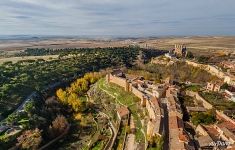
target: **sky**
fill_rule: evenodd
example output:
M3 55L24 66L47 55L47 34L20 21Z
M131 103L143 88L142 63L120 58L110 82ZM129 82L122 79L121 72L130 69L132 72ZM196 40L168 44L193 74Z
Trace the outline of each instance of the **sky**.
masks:
M173 35L177 36L200 35L235 35L235 0L0 0L0 35L61 35L68 36L72 35L77 36L87 35L110 36L166 36Z

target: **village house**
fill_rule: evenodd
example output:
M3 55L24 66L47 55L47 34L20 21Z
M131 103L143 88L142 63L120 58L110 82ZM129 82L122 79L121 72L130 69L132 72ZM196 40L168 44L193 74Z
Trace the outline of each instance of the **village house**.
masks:
M225 90L224 94L226 98L234 102L235 102L235 92L232 92L228 90Z
M127 107L121 106L121 107L117 109L117 115L119 119L120 120L127 119L129 117L129 113L130 113Z
M223 84L224 83L218 82L207 82L207 84L206 89L210 91L217 92L219 92L221 87Z
M232 85L235 86L235 76L230 74L227 74L224 79L224 82L230 84L228 85Z
M229 121L223 121L222 123L216 124L215 123L214 127L217 131L219 134L220 138L229 143L228 149L229 148L235 148L235 125Z
M200 147L200 149L209 149L218 148L218 147L213 145L214 141L209 134L205 127L199 124L196 128L195 132L196 130L196 132L198 144L197 147Z

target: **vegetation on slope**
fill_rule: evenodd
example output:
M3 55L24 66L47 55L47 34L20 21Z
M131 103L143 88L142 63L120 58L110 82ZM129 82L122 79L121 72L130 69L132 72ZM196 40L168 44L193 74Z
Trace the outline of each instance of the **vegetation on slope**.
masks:
M136 96L129 92L124 91L122 88L114 84L108 83L103 79L102 79L97 82L99 88L102 90L106 91L110 94L114 96L117 104L122 105L128 106L129 109L132 115L133 115L137 130L136 133L136 140L141 143L144 143L144 136L141 130L143 128L141 122L141 117L139 116L143 116L143 113L141 109L138 104L138 99Z
M193 67L189 65L188 65L184 62L177 62L171 65L150 64L147 64L143 66L139 67L135 68L137 69L128 70L128 73L142 76L146 79L149 80L153 80L157 82L159 82L163 79L168 78L166 77L171 77L171 79L174 79L182 82L189 81L197 83L206 83L206 82L214 80L218 80L218 78L199 68Z
M60 55L60 59L48 61L41 60L26 60L20 61L16 63L8 62L5 63L0 66L0 116L5 117L9 114L31 93L36 90L40 91L47 87L53 86L53 84L64 81L64 80L79 76L87 72L93 71L97 71L104 68L116 66L132 66L138 54L139 50L138 48L130 47L123 48L107 48L103 49L99 48L91 49L65 49L56 51L55 53ZM46 52L38 52L36 49L25 52L30 54L33 53L43 55L48 53Z

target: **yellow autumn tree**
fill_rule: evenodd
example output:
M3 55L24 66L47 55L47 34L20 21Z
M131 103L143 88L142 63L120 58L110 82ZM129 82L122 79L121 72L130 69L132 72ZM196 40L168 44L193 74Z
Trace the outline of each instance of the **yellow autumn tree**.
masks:
M57 90L56 93L56 94L60 101L61 102L64 104L67 104L67 94L65 90L64 92L61 88Z
M80 113L76 113L75 112L74 117L76 120L81 120L82 118L82 114Z
M89 73L85 74L83 78L80 78L70 84L70 87L67 87L65 91L61 90L63 89L58 89L56 92L56 94L59 99L61 103L68 105L76 112L80 112L82 107L82 103L83 104L79 99L79 96L83 96L89 89L90 85L95 83L101 76L101 74L96 72L92 73Z
M81 83L82 82L81 86L82 92L84 92L88 91L89 87L89 82L87 80L83 79L82 79Z
M71 93L68 97L68 105L71 106L74 111L77 112L81 110L80 107L81 109L81 101L79 99L77 94L75 93Z
M90 83L88 84L93 84L101 77L100 73L95 72L93 73L89 73L85 74L84 79L85 77L85 81L86 80Z

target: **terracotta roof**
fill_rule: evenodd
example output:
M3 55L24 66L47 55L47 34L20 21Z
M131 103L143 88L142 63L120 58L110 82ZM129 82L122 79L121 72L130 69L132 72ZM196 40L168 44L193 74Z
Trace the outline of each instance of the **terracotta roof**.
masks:
M117 109L117 113L118 113L120 117L123 117L129 114L129 111L127 107L122 107L124 106L121 107Z
M201 136L197 138L199 139L197 139L200 147L210 146L208 145L212 142L213 142L212 138L208 135L206 136Z
M176 116L170 116L169 119L169 129L176 129L183 128L183 120Z
M188 135L183 132L184 133L180 133L179 136L179 140L185 142L189 142L189 138Z
M225 127L229 129L230 130L235 130L235 125L228 121L225 121L217 125L220 129L221 128Z
M212 126L214 125L204 125L204 127L210 136L211 138L215 140L216 138L217 140L219 136L219 132Z
M177 116L170 116L169 119L169 129L178 129L178 127Z
M234 142L235 141L235 137L234 133L233 133L229 130L226 128L225 127L221 128L221 129L227 137L231 138Z
M232 148L228 148L225 150L235 150L235 144L231 145L228 145Z

